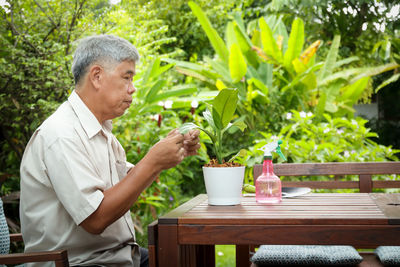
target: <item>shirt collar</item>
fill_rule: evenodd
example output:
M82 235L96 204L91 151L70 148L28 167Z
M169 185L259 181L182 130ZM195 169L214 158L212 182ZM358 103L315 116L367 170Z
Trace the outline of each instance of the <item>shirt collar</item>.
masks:
M79 96L74 89L68 99L68 100L77 116L83 128L90 139L102 130L102 126L94 115L89 109ZM103 123L104 129L111 132L112 126L111 120L108 120Z

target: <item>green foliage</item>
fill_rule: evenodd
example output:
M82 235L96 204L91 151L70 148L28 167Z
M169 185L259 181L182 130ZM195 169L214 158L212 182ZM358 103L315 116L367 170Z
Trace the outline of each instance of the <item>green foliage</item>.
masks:
M237 104L238 98L238 94L237 90L229 89L222 89L219 93L214 100L211 108L212 112L208 109L203 112L203 116L211 129L211 132L193 123L189 122L184 124L180 127L180 132L185 133L191 129L199 129L206 133L212 141L215 154L219 163L222 165L225 154L223 143L223 137L224 133L234 128L240 129L242 132L246 127L241 118L237 119L234 123L230 123L234 116ZM232 154L232 150L226 153L228 154Z
M279 132L275 134L268 131L261 132L262 138L254 140L254 146L248 149L248 153L241 160L247 162L247 166L250 167L262 162L263 154L259 149L274 139L280 139L283 141L282 148L282 153L288 158L288 162L302 163L309 162L361 162L376 161L399 160L396 155L400 150L387 146L380 145L372 140L378 135L366 127L367 120L358 117L352 120L342 117L338 117L334 118L327 114L324 114L324 121L318 120L314 114L292 110L285 115L286 126L282 128ZM246 179L251 180L252 178L251 172L249 172ZM281 162L279 156L276 161Z
M306 0L273 0L266 7L263 15L270 14L283 15L284 22L289 23L293 20L298 17L305 21L307 34L311 39L322 38L326 42L332 39L336 35L341 35L343 41L341 49L341 54L346 57L353 55L359 55L363 62L367 64L372 58L370 52L372 48L378 40L383 39L384 32L394 32L399 25L396 13L391 13L392 9L399 4L395 1L387 0L379 1L339 0L320 0L316 1Z
M1 172L18 179L19 163L26 144L33 132L41 123L67 96L73 82L69 69L71 59L70 54L73 44L73 40L80 34L77 28L79 20L89 9L94 7L96 1L85 5L85 1L77 1L73 3L66 1L12 1L10 5L0 9L1 18L0 26L0 106L2 113L0 120L1 133L0 148L1 146L0 160ZM8 190L6 185L3 190Z
M205 82L210 89L230 87L238 88L239 94L238 113L246 118L246 122L251 130L263 129L266 124L278 131L281 121L278 114L290 109L313 111L320 120L325 112L329 112L334 116L341 116L345 115L351 117L354 111L352 105L361 99L364 91L368 87L369 77L397 68L398 64L393 64L363 68L344 67L357 59L352 57L339 60L340 36L335 36L326 58L318 60L317 50L321 42L318 41L303 50L304 36L304 25L301 19L294 19L290 34L286 32L285 26L280 18L273 17L261 18L257 21L258 26L253 24L250 35L244 34L244 24L240 17L235 16L234 21L227 24L226 37L226 45L222 44L216 32L207 20L205 15L199 7L192 3L191 7L199 20L216 51L217 56L213 59L206 58L205 62L193 63L174 61L180 72Z
M377 1L341 0L316 1L302 0L272 0L262 11L263 14L275 14L282 17L286 24L299 17L302 18L307 26L305 30L309 40L318 38L325 42L329 42L335 35L341 35L342 43L339 49L339 54L344 57L348 57L352 55L358 55L359 60L352 65L361 66L370 66L382 62L386 63L395 62L399 63L399 34L398 30L400 25L398 3L390 0ZM363 102L369 102L372 93L376 93L385 86L398 80L399 76L394 71L394 75L381 83L374 91L370 82L363 94ZM322 47L322 54L327 53L326 49Z

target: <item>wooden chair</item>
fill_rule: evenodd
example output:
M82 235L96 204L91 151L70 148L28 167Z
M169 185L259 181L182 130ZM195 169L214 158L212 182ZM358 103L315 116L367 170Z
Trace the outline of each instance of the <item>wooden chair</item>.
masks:
M274 164L274 173L278 176L326 176L333 175L337 178L346 175L356 175L359 177L358 181L342 181L334 179L329 181L297 181L293 182L284 180L282 184L283 187L308 187L312 189L359 189L359 193L371 193L373 188L400 188L400 180L396 180L374 181L372 178L373 175L384 174L400 174L400 162L354 162L350 163L338 162L333 163L292 163ZM255 178L261 174L262 170L262 165L258 164L254 166L253 173Z
M400 180L372 180L373 175L384 174L400 174L400 162L374 162L346 163L302 163L296 164L292 163L274 164L274 172L278 177L286 176L329 176L333 175L335 178L328 181L282 181L282 187L308 187L312 189L355 189L362 193L370 193L375 189L400 188ZM237 252L236 259L245 264L250 264L249 259L250 253L254 252L255 246L241 246ZM359 266L383 266L377 259L373 253L369 252L361 252L360 254L364 260ZM342 181L337 179L345 175L354 175L358 176L358 181ZM254 165L253 174L255 178L261 174L262 170L262 164Z
M36 252L28 253L22 253L4 254L0 254L0 264L18 264L32 262L48 262L50 261L55 262L55 267L65 267L69 266L67 250L57 250L53 251ZM9 234L9 240L8 237L8 230L3 209L3 204L0 198L0 230L4 232L0 233L1 243L4 247L2 248L8 251L10 241L11 242L22 242L23 240L21 234Z

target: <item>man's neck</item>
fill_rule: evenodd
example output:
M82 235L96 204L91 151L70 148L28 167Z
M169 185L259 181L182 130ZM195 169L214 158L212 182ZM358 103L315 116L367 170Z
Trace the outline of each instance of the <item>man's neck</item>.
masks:
M102 125L106 119L103 119L101 115L101 113L97 105L98 102L96 97L95 94L89 92L90 90L90 88L85 88L87 89L81 88L79 88L78 85L75 89L75 91L80 98L88 108L93 114L99 122Z

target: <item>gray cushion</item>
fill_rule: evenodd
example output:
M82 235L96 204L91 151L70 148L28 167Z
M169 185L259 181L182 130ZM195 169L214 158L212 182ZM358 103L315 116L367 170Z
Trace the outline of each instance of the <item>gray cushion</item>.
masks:
M362 261L362 257L359 254L356 249L351 246L332 246L300 245L262 245L253 256L250 260L259 266L283 266L292 265L297 266L301 265L312 266L349 266L358 264Z
M400 266L400 246L379 246L375 251L375 253L384 266Z
M10 249L10 244L9 231L5 216L3 208L3 203L0 197L0 254L8 254Z

